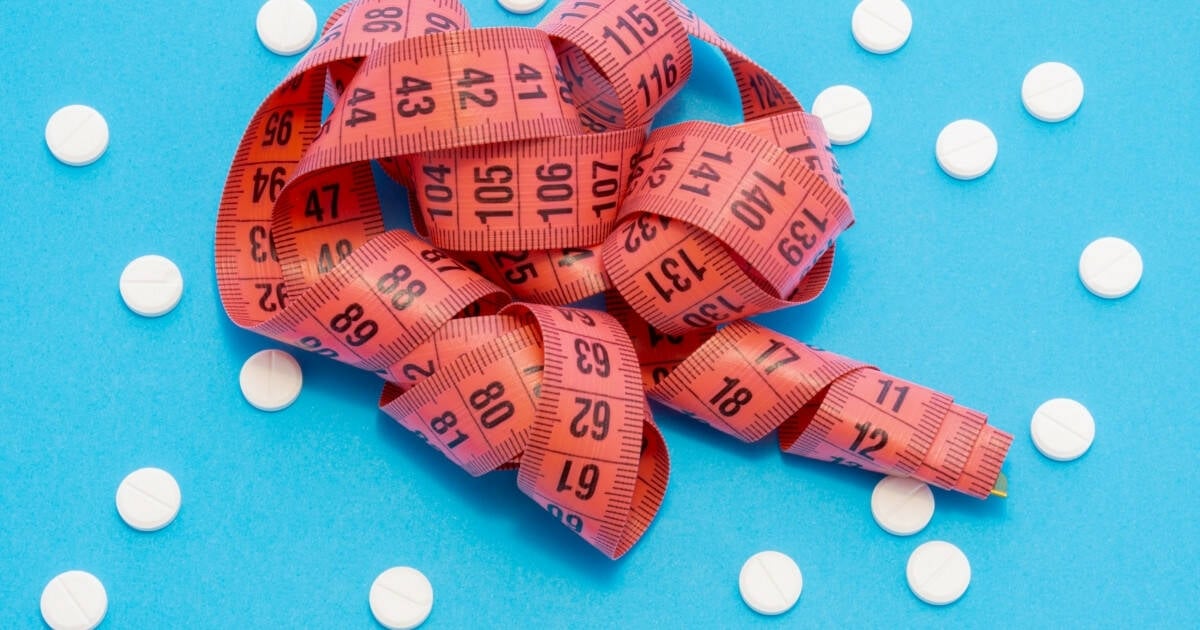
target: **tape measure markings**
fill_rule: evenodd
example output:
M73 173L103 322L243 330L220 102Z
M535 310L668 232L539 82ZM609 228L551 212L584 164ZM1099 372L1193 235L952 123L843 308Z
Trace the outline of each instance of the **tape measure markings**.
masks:
M600 242L611 231L623 193L622 174L629 157L640 148L645 133L637 129L618 132L541 139L505 144L491 144L452 151L420 154L412 158L413 188L418 191L421 226L434 243L450 249L475 251L545 249L588 246ZM499 210L476 210L473 218L464 217L468 199L480 200L482 190L492 191L495 187L481 188L480 181L503 178L501 194L514 200L515 208L502 203ZM454 195L453 191L473 191L471 195Z
M525 367L540 366L541 345L530 327L522 326L511 332L479 346L438 368L432 375L390 401L386 392L381 399L381 408L407 428L432 445L474 477L484 474L515 458L525 449L529 427L535 404L532 388L526 389L524 399L508 395L503 384L526 383ZM489 433L498 429L495 439L489 439Z

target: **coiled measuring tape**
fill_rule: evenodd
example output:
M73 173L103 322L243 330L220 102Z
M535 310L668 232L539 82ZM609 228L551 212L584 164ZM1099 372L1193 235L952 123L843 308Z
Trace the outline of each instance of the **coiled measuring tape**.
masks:
M666 445L650 414L646 395L747 441L777 430L784 451L871 470L916 476L942 487L984 498L994 489L1011 437L940 394L745 322L746 316L813 300L828 282L837 236L854 222L824 129L778 81L675 0L565 0L536 28L468 29L468 16L456 0L354 0L334 11L319 40L255 113L237 149L221 201L216 228L216 268L221 299L233 322L257 333L376 373L385 379L380 408L472 475L515 468L520 489L604 554L619 558L642 536L658 511L670 475ZM692 67L690 36L718 47L734 71L746 122L734 126L693 121L649 131L652 116L686 83ZM415 233L385 229L371 162L407 188ZM560 306L603 292L608 312ZM323 118L324 97L334 104Z

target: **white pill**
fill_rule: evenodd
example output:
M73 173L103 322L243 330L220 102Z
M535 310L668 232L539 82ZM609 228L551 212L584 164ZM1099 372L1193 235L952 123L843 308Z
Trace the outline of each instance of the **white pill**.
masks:
M125 477L119 485L116 495L116 504L118 512L125 523L136 530L148 532L156 531L165 527L172 522L178 513L181 505L181 496L180 489L175 479L165 470L147 467L136 470Z
M240 387L245 398L253 406L263 411L273 412L281 410L291 405L300 394L303 383L303 374L300 366L293 356L281 350L270 349L261 351L253 355L244 363L239 376Z
M1036 66L1029 71L1023 80L1021 92L1024 106L1032 116L1046 122L1059 122L1073 116L1080 106L1084 95L1084 87L1081 77L1071 66L1058 62L1046 62Z
M971 569L968 559L958 547L945 541L930 541L919 546L911 554L907 564L906 575L910 589L920 600L933 605L946 605L959 599L968 587L971 579Z
M42 616L46 624L54 630L91 630L99 625L107 612L108 599L104 586L94 575L83 571L73 570L54 577L45 587L41 595L40 606Z
M99 159L107 149L110 137L107 122L97 110L84 105L68 105L56 111L48 120L45 130L45 139L51 153L62 163L73 166L84 166L92 163Z
M823 90L813 102L812 113L821 119L831 143L838 145L845 145L855 143L864 136L868 129L872 120L872 107L865 94L850 85L836 85Z
M778 615L792 608L800 596L803 585L802 575L798 566L789 556L777 551L763 551L755 554L745 561L739 575L739 590L744 601L754 611L764 615Z
M1068 461L1076 459L1081 456L1090 448L1095 436L1095 422L1087 408L1075 400L1063 398L1055 398L1042 403L1034 412L1030 427L1032 439L1036 448L1048 458L1059 461Z
M526 14L534 12L540 9L545 5L547 0L498 0L499 4L506 10L515 14Z
M935 153L940 167L949 175L957 179L968 180L977 178L988 172L995 162L998 151L997 139L991 130L981 122L970 119L960 119L949 124L941 131L936 140Z
M1143 272L1143 262L1139 252L1131 243L1117 237L1103 237L1092 242L1082 252L1079 262L1079 275L1086 288L1094 294L1103 298L1114 299L1122 297L1133 291L1139 283Z
M296 55L309 47L317 33L317 17L311 6L303 0L268 0L261 7L257 15L256 24L257 33L264 46L273 53L284 56Z
M183 289L183 281L179 268L170 260L160 255L146 255L132 260L124 269L120 277L119 286L121 296L128 308L138 314L147 317L156 317L161 316L173 310L180 300Z
M878 54L888 54L902 47L909 38L912 28L912 16L906 4L900 0L864 0L856 6L852 15L852 32L855 39L861 47L870 52Z
M391 630L406 630L420 626L430 615L433 605L433 592L432 585L423 573L411 567L393 567L383 572L374 580L369 593L369 603L373 615L382 626Z
M928 485L916 479L897 476L887 476L878 482L872 493L871 500L872 515L879 526L886 531L897 536L909 536L922 530L929 522L934 512L935 506L934 496Z

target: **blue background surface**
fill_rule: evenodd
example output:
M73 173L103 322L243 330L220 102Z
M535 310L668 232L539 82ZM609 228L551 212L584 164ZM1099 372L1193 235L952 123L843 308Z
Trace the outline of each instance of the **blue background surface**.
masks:
M429 627L544 625L552 627L881 626L1198 626L1200 552L1196 336L1200 178L1200 4L912 0L914 35L901 51L881 58L859 49L849 31L853 0L826 2L693 0L691 8L789 85L805 104L832 83L855 84L873 100L875 123L859 144L836 149L859 221L843 238L829 290L813 304L759 318L784 332L952 394L1017 436L1006 466L1012 496L983 502L940 492L930 527L912 538L893 538L874 525L868 507L875 476L783 455L770 440L747 446L657 408L673 456L671 486L656 524L625 559L609 562L519 494L509 473L473 480L376 411L377 378L314 356L301 356L306 386L297 403L280 414L257 413L240 396L236 374L246 356L272 344L231 325L216 296L212 252L216 207L231 155L254 108L295 61L265 51L253 30L258 0L210 3L5 0L0 18L0 297L0 626L38 627L38 594L52 575L76 567L104 581L111 599L105 627L375 627L366 602L370 581L389 565L415 565L431 579L437 596ZM745 557L768 547L793 555L804 571L805 589L797 606L781 620L756 616L739 599L735 578ZM905 587L904 566L911 549L932 538L952 541L969 556L975 577L963 600L943 609L922 604ZM148 464L172 471L182 487L185 507L170 528L138 534L120 522L112 498L123 475ZM1083 401L1097 418L1096 444L1076 463L1056 463L1036 454L1027 425L1037 404L1060 395ZM174 258L186 278L180 307L162 319L141 319L121 305L116 280L127 261L150 252ZM43 144L43 124L58 107L88 103L107 116L113 142L101 161L80 170L56 163ZM1077 258L1088 241L1118 235L1140 248L1147 272L1137 291L1120 301L1095 299L1077 280ZM932 147L941 127L962 116L985 121L999 138L1000 156L992 172L974 183L953 181L937 168ZM1026 70L1047 59L1068 62L1083 76L1088 94L1078 115L1059 125L1041 123L1024 112L1018 94ZM730 75L716 52L700 46L693 82L658 122L696 118L735 123L739 111ZM468 0L475 25L534 25L542 15L508 16L490 0ZM323 20L338 2L312 2Z

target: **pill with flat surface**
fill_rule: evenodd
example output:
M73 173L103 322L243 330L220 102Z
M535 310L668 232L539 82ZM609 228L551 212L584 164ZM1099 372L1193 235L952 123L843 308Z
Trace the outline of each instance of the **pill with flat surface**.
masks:
M433 592L432 585L423 573L411 567L393 567L383 572L374 580L369 593L369 604L373 615L380 624L390 630L406 630L420 626L428 617L431 612L433 604Z
M1089 291L1102 298L1117 299L1129 294L1138 286L1143 273L1143 261L1138 250L1129 242L1116 237L1103 237L1092 242L1082 252L1079 262L1079 277Z
M889 54L901 48L907 41L910 36L913 24L911 13L906 4L900 0L864 0L856 6L852 15L852 32L855 39L862 48L876 54Z
M968 559L958 547L945 541L930 541L919 546L911 554L906 567L906 578L912 592L921 600L931 605L946 605L958 600L965 592L971 580L971 569Z
M159 317L173 310L180 300L183 289L183 281L179 268L170 260L160 255L146 255L133 260L124 268L119 281L120 293L124 302L133 312L146 317Z
M174 520L178 513L181 505L181 493L178 484L172 475L166 471L158 468L147 467L136 470L125 477L119 485L116 495L116 505L120 516L125 523L136 530L150 532L164 528Z
M310 46L317 33L317 17L311 6L303 0L269 0L259 8L256 20L256 29L261 42L269 51L282 56L291 56L302 52Z
M785 612L793 607L801 594L803 583L802 575L798 566L789 556L777 551L763 551L755 554L745 561L739 575L739 590L744 601L754 611L764 615L777 615Z
M107 149L110 138L107 122L98 111L88 106L75 104L66 106L56 111L48 120L45 130L45 140L49 149L56 159L65 164L73 166L85 166L98 160Z
M40 610L45 623L54 630L91 630L99 625L107 612L108 598L103 584L93 575L85 571L74 570L63 573L55 577L45 586L40 598Z
M911 477L886 476L876 484L871 497L871 510L876 523L887 532L899 536L909 536L921 531L929 522L934 512L935 506L934 496L928 485Z
M815 98L811 109L812 113L820 118L831 143L838 145L845 145L855 143L864 136L869 128L872 120L872 107L865 94L856 88L848 85L835 85L824 90Z
M1084 86L1081 77L1071 66L1058 62L1046 62L1033 67L1024 78L1021 91L1023 104L1028 112L1034 117L1046 122L1060 122L1074 115L1079 108L1084 96Z
M540 9L546 4L547 0L498 0L499 4L506 10L515 14L526 14L534 12Z
M244 363L239 376L240 387L245 398L251 405L263 411L273 412L281 410L291 405L300 394L303 383L303 376L301 368L296 359L286 352L275 349L261 351L253 355Z
M1093 417L1085 406L1075 400L1064 398L1055 398L1042 403L1035 411L1032 417L1030 426L1032 439L1037 450L1047 457L1057 461L1069 461L1079 458L1089 449L1094 440L1095 432L1095 425Z
M988 172L995 162L998 152L997 139L991 130L981 122L970 119L960 119L949 124L941 131L936 140L935 153L939 165L947 174L957 179L968 180L977 178Z

